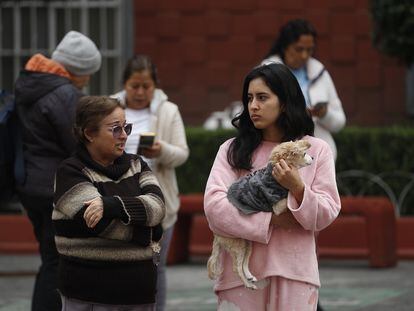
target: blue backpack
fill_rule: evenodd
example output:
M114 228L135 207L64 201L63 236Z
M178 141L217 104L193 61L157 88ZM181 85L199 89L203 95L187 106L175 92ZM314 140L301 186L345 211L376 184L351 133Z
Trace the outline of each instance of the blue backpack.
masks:
M22 136L15 105L14 95L2 90L0 92L0 205L12 199L16 192L16 187L24 183L25 177Z

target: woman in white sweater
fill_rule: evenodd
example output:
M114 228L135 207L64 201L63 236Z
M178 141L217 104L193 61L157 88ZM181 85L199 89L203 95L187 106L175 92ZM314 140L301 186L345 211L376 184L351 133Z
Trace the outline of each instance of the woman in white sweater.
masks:
M185 162L190 154L187 144L184 125L177 105L169 101L167 96L161 89L157 88L158 84L157 70L155 65L147 55L137 55L129 60L124 70L122 83L125 89L114 95L125 107L126 120L134 125L126 145L126 153L138 153L143 156L157 178L165 198L166 214L162 224L164 231L161 248L161 256L158 268L157 301L157 311L164 310L166 298L166 275L165 271L168 249L171 239L174 225L177 219L177 214L179 207L179 196L175 168ZM155 132L155 141L151 147L139 148L140 134L145 132Z
M314 28L307 20L300 19L290 21L281 27L279 34L262 64L268 64L274 62L278 62L283 63L289 67L297 79L304 94L307 106L313 118L315 125L315 129L314 136L326 141L330 146L335 158L337 153L336 146L331 134L339 131L345 126L346 118L339 98L333 82L331 76L321 62L312 57L315 47L317 34Z

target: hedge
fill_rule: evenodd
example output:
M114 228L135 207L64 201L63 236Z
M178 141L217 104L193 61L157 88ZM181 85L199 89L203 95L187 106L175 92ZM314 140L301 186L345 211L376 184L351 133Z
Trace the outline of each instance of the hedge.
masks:
M348 127L334 136L338 150L338 157L336 165L337 173L352 170L364 171L370 174L379 174L388 183L398 197L400 192L408 182L414 167L414 149L411 145L414 141L414 127L388 127L376 128ZM186 129L190 153L188 161L177 169L177 177L181 193L192 193L203 192L214 159L220 145L226 140L234 136L235 130L224 130L208 131L201 128L190 128ZM367 185L367 180L350 180L350 186L354 194ZM374 185L365 194L381 194L382 190ZM411 210L411 208L404 207L405 210ZM398 178L399 175L407 177Z
M411 144L414 142L414 128L410 127L392 127L372 128L348 127L334 136L338 149L338 157L336 165L338 172L353 169L358 169L374 173L389 172L398 170L402 171L413 172L414 164L414 149Z
M203 192L216 154L221 144L228 139L234 136L235 132L234 130L222 130L208 131L201 128L186 128L187 140L190 150L190 156L186 163L177 169L177 176L179 187L181 193L194 193Z

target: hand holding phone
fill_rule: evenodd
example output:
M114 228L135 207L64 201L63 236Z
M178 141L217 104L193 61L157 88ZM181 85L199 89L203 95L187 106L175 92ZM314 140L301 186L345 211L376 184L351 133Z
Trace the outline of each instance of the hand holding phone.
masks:
M320 110L328 105L328 102L324 101L326 102L319 102L312 106L312 110Z
M155 138L155 133L151 132L143 132L145 133L140 133L139 149L140 148L150 148L153 146Z
M150 159L159 157L161 154L162 145L161 144L159 141L155 141L151 147L147 147L138 149L138 153L146 158Z
M325 116L327 112L327 108L328 102L318 102L309 109L312 116L317 116L315 117L321 118Z

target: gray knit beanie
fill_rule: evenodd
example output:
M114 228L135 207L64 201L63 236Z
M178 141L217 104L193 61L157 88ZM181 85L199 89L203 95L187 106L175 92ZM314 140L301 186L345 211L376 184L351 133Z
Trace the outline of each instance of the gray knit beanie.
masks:
M85 75L90 75L98 71L101 65L101 55L93 41L84 35L76 31L69 31L60 42L52 54L52 59L64 66L66 70L72 74L80 76Z

